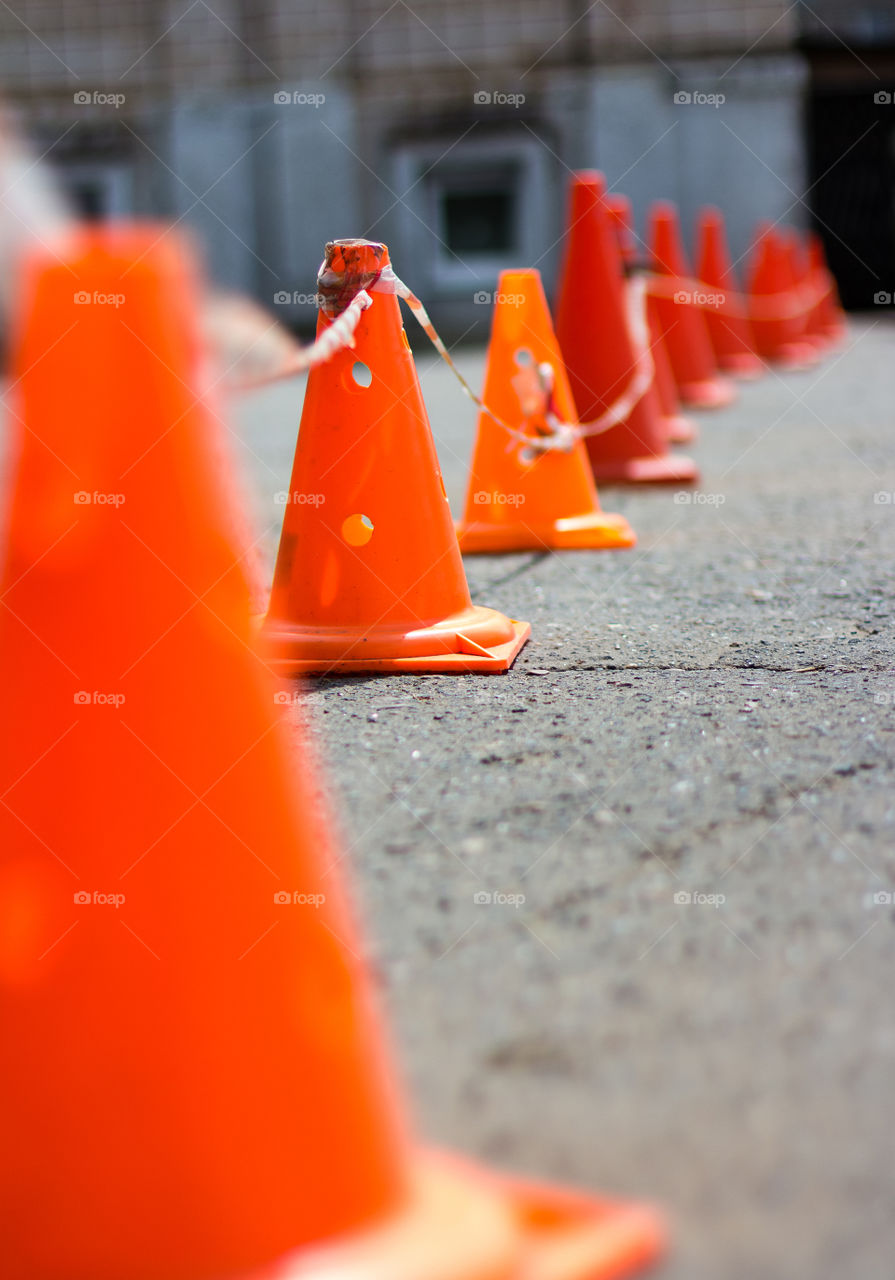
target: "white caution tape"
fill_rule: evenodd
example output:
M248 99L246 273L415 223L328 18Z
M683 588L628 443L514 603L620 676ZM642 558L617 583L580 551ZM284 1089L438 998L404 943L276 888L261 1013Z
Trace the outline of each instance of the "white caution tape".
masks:
M544 412L538 419L548 430L521 430L504 421L473 390L455 363L434 326L422 302L395 274L390 264L386 264L379 272L355 281L343 280L323 264L317 278L324 309L332 320L311 345L296 352L275 372L259 377L255 385L293 376L330 360L338 351L354 347L356 331L362 312L372 305L371 292L394 293L405 302L441 357L452 371L468 398L534 460L540 454L552 451L568 452L583 438L601 434L624 421L651 386L655 372L650 350L646 312L646 278L633 279L628 295L630 331L636 355L629 382L622 394L594 420L584 423L564 422L555 411L553 400L555 372L549 362L542 362L536 370L543 395ZM352 285L363 284L353 295L345 296Z

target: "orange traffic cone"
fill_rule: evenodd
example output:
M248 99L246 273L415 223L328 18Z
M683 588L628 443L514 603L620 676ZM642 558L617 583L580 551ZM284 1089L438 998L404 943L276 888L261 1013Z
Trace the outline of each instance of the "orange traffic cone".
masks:
M669 202L659 201L652 206L650 243L652 267L657 273L670 278L671 288L663 286L655 292L655 309L665 340L680 399L685 406L715 408L730 404L736 396L735 388L729 380L718 375L703 312L698 300L692 297L693 283L682 245L675 206Z
M839 345L846 336L846 323L845 314L841 306L835 280L828 266L822 240L816 232L809 232L807 236L807 248L812 281L818 290L819 298L810 322L813 331L826 336L831 346Z
M514 440L486 413L480 413L463 520L458 529L461 552L493 552L532 549L632 547L637 539L624 517L601 512L586 450L580 440L570 438L564 447L540 451L525 441L550 438L554 425L577 426L572 398L538 271L502 272L493 319L482 401L520 436Z
M827 337L812 324L815 306L811 267L798 233L794 228L786 228L781 233L781 242L785 256L787 275L793 295L802 301L803 307L800 318L799 341L808 343L821 358L828 350L830 345Z
M699 435L694 423L682 413L675 379L672 370L660 321L655 309L655 299L648 296L646 301L651 353L654 362L656 387L663 420L671 444L685 444L694 442Z
M675 382L661 329L657 321L652 299L648 297L647 303L650 349L654 365L655 384L664 427L670 444L688 444L695 441L698 433L694 424L681 413ZM606 193L605 202L616 237L619 250L626 273L630 276L637 272L637 247L630 201L627 196L619 193Z
M708 307L704 312L710 340L718 366L724 372L742 379L755 379L764 373L763 363L755 353L747 314L738 310L744 303L734 274L726 241L723 216L719 209L709 206L701 211L697 226L697 273L699 280L707 286L707 291L719 294L721 300L716 308Z
M287 769L268 674L250 649L248 586L234 555L208 417L198 397L196 292L172 237L157 228L87 234L68 257L33 271L26 283L27 319L17 344L19 459L3 576L5 608L0 614L0 679L7 730L1 744L0 1020L16 1049L0 1067L0 1095L7 1155L0 1165L3 1273L7 1280L192 1280L233 1275L302 1242L355 1227L391 1205L406 1181L395 1152L400 1129L371 1030L366 985L352 963L352 932L326 869L328 840L312 818L313 796L302 771ZM276 894L313 896L316 905L277 906ZM376 1171L366 1183L345 1173L358 1166Z
M170 232L128 229L90 234L57 262L47 258L25 281L26 321L16 340L17 475L7 531L0 624L0 686L6 730L0 739L0 1017L10 1046L0 1065L0 1109L7 1152L0 1166L3 1280L220 1280L240 1276L347 1276L372 1280L608 1280L657 1257L663 1228L653 1211L499 1177L411 1145L328 833L316 808L307 759L291 763L268 672L252 649L247 585L234 553L198 383L195 291Z
M584 170L572 177L570 214L556 310L556 332L567 370L579 419L585 425L610 411L625 398L639 373L651 367L647 324L636 349L631 333L620 256L605 203L605 184L601 173ZM617 426L585 438L595 477L598 483L694 483L699 475L691 459L669 454L667 430L662 419L653 373L643 379L644 388Z
M622 193L605 192L604 201L611 225L615 233L621 260L626 268L632 267L639 257L638 248L633 226L633 215L629 198Z
M472 605L422 395L394 293L375 292L357 327L355 350L343 350L309 375L265 632L278 670L327 674L348 671L502 672L508 670L530 633L529 623L512 621L497 611ZM363 281L377 280L389 263L387 247L364 239L328 243L323 271L334 293L334 312ZM319 335L334 319L325 306L318 317ZM360 385L354 374L365 367L371 376L370 385Z
M756 350L766 360L791 369L807 369L818 362L817 350L801 336L804 332L805 316L793 285L786 249L774 227L768 224L760 224L752 253L748 290L750 314Z

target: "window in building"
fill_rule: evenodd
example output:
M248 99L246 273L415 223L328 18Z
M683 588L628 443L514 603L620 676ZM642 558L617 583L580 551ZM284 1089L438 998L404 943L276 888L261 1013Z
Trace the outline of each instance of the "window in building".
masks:
M511 252L514 247L514 192L504 189L489 189L474 191L449 190L443 194L443 217L446 243L451 251L460 254L466 253L501 254Z

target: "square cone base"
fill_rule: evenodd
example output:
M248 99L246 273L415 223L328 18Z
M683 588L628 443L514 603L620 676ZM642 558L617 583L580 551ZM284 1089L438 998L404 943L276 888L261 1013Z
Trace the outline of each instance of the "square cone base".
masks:
M766 375L765 363L756 355L745 351L743 352L726 354L718 357L718 364L722 373L741 381L755 381Z
M513 637L504 643L485 648L460 631L443 636L453 647L430 653L389 656L365 656L363 650L365 639L362 635L347 645L344 656L334 657L329 643L316 654L314 636L297 632L291 638L288 626L264 624L263 633L264 658L268 666L279 675L315 674L320 676L348 674L372 674L389 672L459 674L469 673L498 674L508 672L532 632L529 622L508 619Z
M669 443L674 444L692 444L698 439L698 428L685 416L678 414L670 416L663 415L663 425L666 430Z
M736 399L738 393L734 384L727 377L716 377L704 380L680 384L678 391L681 404L688 408L699 409L713 409L726 407Z
M807 340L801 339L781 346L768 360L778 368L795 371L806 371L815 367L821 361L821 355L817 348Z
M636 535L626 519L620 515L598 512L555 520L551 525L530 527L519 524L501 526L489 523L464 522L458 523L457 530L461 552L465 554L496 554L514 552L583 549L624 549L636 546Z
M686 485L698 483L699 471L694 461L684 456L668 454L663 456L644 457L602 462L592 458L593 473L598 486L614 484L671 484Z
M523 1280L621 1280L655 1264L666 1250L666 1228L662 1215L650 1206L615 1201L538 1182L504 1176L447 1153L418 1151L412 1158L407 1200L379 1225L332 1243L321 1242L287 1256L248 1280L352 1280Z

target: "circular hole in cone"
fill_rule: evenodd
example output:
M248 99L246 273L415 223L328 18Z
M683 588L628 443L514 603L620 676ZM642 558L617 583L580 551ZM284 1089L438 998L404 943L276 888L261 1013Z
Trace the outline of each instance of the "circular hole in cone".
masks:
M519 348L514 354L514 359L518 366L525 367L530 366L535 362L531 351L526 348Z
M352 377L355 384L360 387L366 388L370 386L372 382L372 372L366 364L360 361L355 361L352 367L351 372Z
M374 528L373 523L368 516L361 514L353 514L344 520L341 529L344 540L351 546L362 546L369 542L373 534Z

